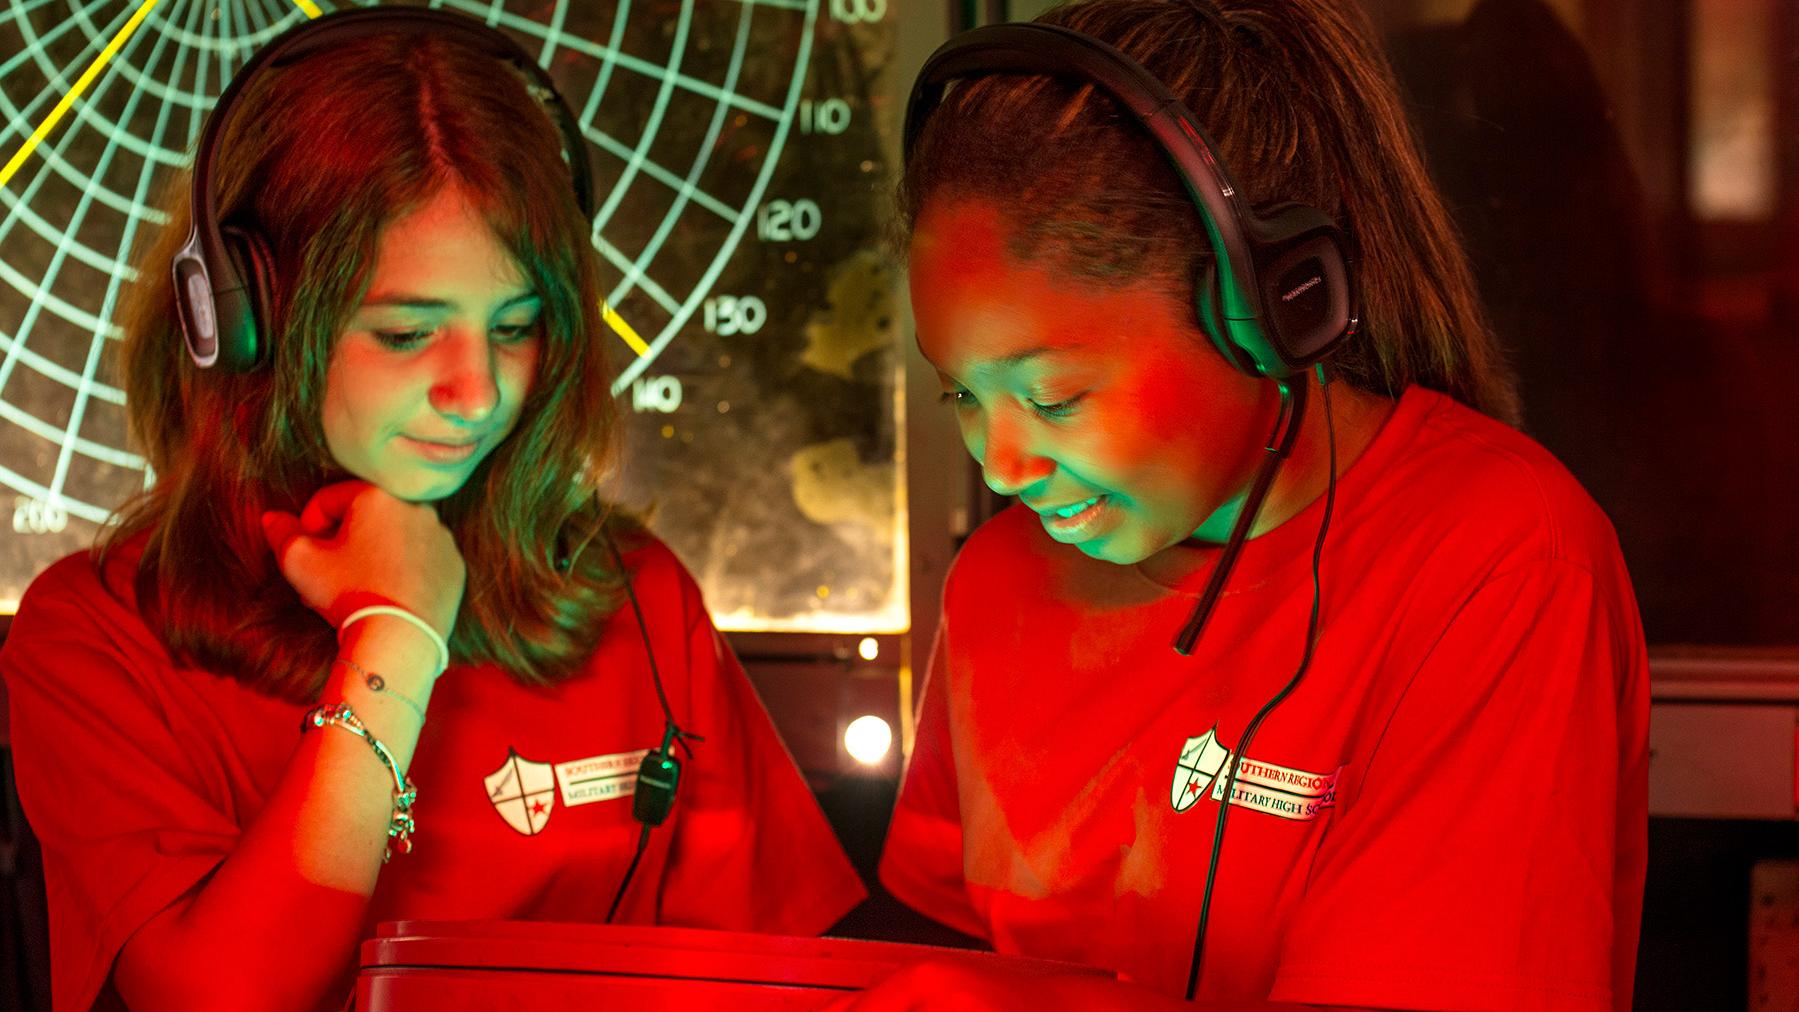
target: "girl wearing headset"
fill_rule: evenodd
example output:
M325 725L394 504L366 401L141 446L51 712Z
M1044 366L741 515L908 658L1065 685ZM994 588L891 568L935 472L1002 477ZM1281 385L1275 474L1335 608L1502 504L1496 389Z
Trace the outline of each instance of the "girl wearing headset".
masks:
M1000 950L1106 967L1132 983L990 977L936 965L906 973L864 997L859 1008L908 1007L954 993L961 1008L1080 1000L1083 1007L1147 1008L1186 999L1402 1008L1629 1008L1645 864L1647 663L1633 596L1609 522L1556 460L1514 429L1518 402L1443 208L1423 171L1384 64L1349 0L1089 0L1039 18L1117 47L1160 80L1210 133L1246 204L1307 203L1353 237L1361 310L1318 371L1298 370L1283 388L1226 360L1195 315L1220 275L1204 218L1147 129L1088 78L1010 72L1016 63L965 70L910 144L901 201L918 338L990 488L1021 501L973 534L950 573L913 751L883 856L882 879L901 901ZM1293 403L1309 403L1264 500L1254 487ZM1318 281L1302 272L1272 287L1272 299L1303 299ZM1204 598L1203 630L1184 656L1171 645ZM1226 557L1238 521L1249 523L1233 569ZM1204 593L1221 566L1229 571L1220 596Z
M169 264L189 231L190 201L178 200L123 313L128 409L156 479L92 553L69 557L40 576L24 598L3 654L20 793L45 852L56 1007L301 1008L338 1003L354 971L355 945L378 919L495 918L655 923L806 934L826 929L862 897L861 886L686 571L662 543L601 505L596 486L616 461L595 256L555 126L520 78L495 58L425 26L341 38L253 74L224 122L212 165L214 201L227 225L258 231L267 247L266 361L250 371L197 370L184 349ZM660 834L632 818L639 763L660 737L659 761L689 760L678 802Z

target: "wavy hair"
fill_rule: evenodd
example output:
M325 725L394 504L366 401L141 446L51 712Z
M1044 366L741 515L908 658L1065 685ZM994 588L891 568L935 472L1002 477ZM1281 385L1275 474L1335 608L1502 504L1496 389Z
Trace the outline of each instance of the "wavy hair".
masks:
M1385 59L1370 41L1371 30L1351 0L1085 0L1049 10L1036 20L1067 27L1108 42L1143 64L1205 124L1251 205L1297 200L1325 211L1352 235L1357 246L1362 307L1361 328L1331 359L1336 373L1359 388L1394 396L1411 382L1434 388L1515 425L1520 414L1514 379L1485 318L1463 248L1419 153ZM1193 202L1156 144L1113 99L1091 85L1043 76L997 75L960 82L945 95L910 155L898 196L902 243L928 201L976 199L998 206L1013 228L1009 252L1021 262L1044 261L1103 288L1153 284L1188 306L1211 254Z
M124 381L131 428L155 476L155 484L121 508L117 524L96 547L98 559L142 539L136 584L139 611L177 658L282 698L308 700L321 690L337 648L333 630L304 604L282 576L259 526L265 509L296 511L324 484L347 476L327 450L320 414L330 353L369 283L383 228L452 185L466 193L542 299L540 363L515 429L438 510L464 557L469 578L450 650L459 661L495 663L527 684L548 684L576 674L622 594L622 578L608 552L580 550L606 525L633 527L601 501L597 487L615 458L615 410L602 346L597 259L574 195L558 132L517 75L485 54L428 34L395 33L356 40L262 73L243 91L217 146L215 202L222 221L261 233L273 259L273 320L263 321L272 352L256 371L239 375L193 368L182 345L169 266L192 221L185 175L169 187L170 222L140 258L142 277L122 307Z

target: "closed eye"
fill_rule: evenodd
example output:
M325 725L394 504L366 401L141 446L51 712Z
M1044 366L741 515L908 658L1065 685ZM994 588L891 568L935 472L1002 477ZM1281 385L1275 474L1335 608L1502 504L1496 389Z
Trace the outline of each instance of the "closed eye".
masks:
M385 346L394 350L406 350L416 347L421 344L433 334L436 330L394 331L378 331L374 331L374 336Z
M437 332L436 328L399 331L375 330L373 335L385 346L393 350L402 351L415 349L427 341ZM505 344L516 344L534 337L537 332L537 321L529 323L501 325L493 328L492 333L498 342Z
M538 333L538 324L536 320L529 323L498 326L494 328L493 332L498 339L505 343L517 343L529 339Z
M1051 403L1041 403L1034 399L1028 401L1033 411L1045 417L1052 418L1065 418L1072 414L1079 403L1086 397L1086 393L1081 393L1069 398Z

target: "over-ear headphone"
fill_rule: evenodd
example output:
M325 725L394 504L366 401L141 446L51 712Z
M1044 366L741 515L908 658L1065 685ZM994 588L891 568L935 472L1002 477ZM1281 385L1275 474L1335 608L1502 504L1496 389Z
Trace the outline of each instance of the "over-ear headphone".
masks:
M1139 119L1165 155L1197 207L1214 259L1198 279L1195 301L1201 327L1227 361L1246 374L1281 379L1293 377L1321 359L1356 329L1359 310L1349 238L1323 211L1293 202L1253 209L1247 206L1205 130L1190 111L1138 62L1107 43L1061 26L1024 22L978 28L949 40L927 60L913 87L906 114L903 146L908 158L951 81L1000 74L1074 77L1102 89Z
M192 173L192 230L172 264L176 304L187 351L200 368L219 366L234 372L249 371L267 358L273 315L273 261L266 241L251 229L220 223L213 193L213 165L216 145L241 90L265 67L286 65L326 46L378 34L417 32L448 38L489 55L520 73L533 97L543 104L560 132L579 207L589 220L594 212L589 162L578 122L546 72L511 38L473 18L441 10L394 7L369 7L334 12L293 27L266 44L235 75L208 116L197 147Z

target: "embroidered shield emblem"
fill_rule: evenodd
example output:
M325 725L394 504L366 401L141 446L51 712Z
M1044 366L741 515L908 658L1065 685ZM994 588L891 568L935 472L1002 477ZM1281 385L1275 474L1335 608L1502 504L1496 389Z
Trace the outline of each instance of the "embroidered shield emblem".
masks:
M555 805L556 783L552 765L523 759L514 749L509 749L508 756L498 769L484 778L487 796L497 813L516 831L527 836L538 834L546 825Z
M1216 742L1215 727L1201 735L1187 739L1182 748L1173 779L1170 802L1176 812L1183 812L1195 804L1223 768L1231 752Z

